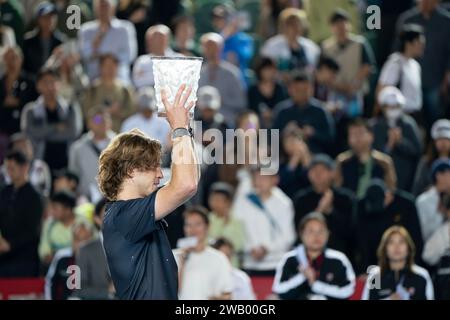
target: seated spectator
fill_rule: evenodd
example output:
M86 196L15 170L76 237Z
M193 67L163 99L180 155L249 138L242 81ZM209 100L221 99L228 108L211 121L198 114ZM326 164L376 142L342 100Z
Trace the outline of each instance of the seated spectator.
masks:
M311 160L311 153L307 145L303 140L301 134L298 130L291 130L287 128L282 132L281 147L281 158L279 172L279 188L288 196L292 199L296 192L309 186L310 184L307 175L307 169Z
M446 119L440 119L433 124L431 131L431 137L433 140L430 144L427 153L423 156L418 165L414 180L412 193L417 196L427 190L432 185L431 176L431 166L434 161L438 159L450 159L450 120Z
M365 272L367 267L377 263L376 251L384 231L388 228L394 225L400 225L406 228L414 241L417 254L417 262L420 262L423 245L422 233L419 219L413 197L409 194L399 190L390 190L381 179L373 179L369 184L364 198L358 201L356 210L355 237L356 243L355 268L361 273Z
M101 232L104 218L106 201L105 199L101 199L96 205L94 219L96 227L100 232L98 238L86 242L80 245L78 252L75 256L76 262L80 269L81 273L80 290L77 290L74 295L82 299L91 300L93 299L98 300L108 299L112 294L112 282L108 267L105 253L103 247L103 237Z
M108 145L115 135L111 130L111 119L110 115L106 110L99 108L90 110L87 116L88 120L88 125L89 131L72 144L69 151L69 170L76 174L79 179L78 190L75 190L78 194L87 197L94 203L100 199L100 191L98 190L96 178L98 174L98 159L101 153Z
M272 37L267 40L262 47L260 52L262 56L271 58L276 62L279 70L283 72L288 72L294 69L304 69L312 75L320 56L320 48L312 41L305 37L308 23L305 11L294 8L289 8L282 11L279 16L279 34Z
M147 54L142 55L137 58L134 64L132 74L133 84L138 90L144 87L153 87L155 83L153 72L153 64L151 58L153 56L174 56L178 55L170 48L171 31L166 25L156 25L149 28L145 34L145 38L147 50Z
M247 274L241 270L233 266L232 272L233 284L233 290L231 296L231 300L256 300L255 294L252 285L251 280ZM218 250L225 254L231 262L235 254L233 244L228 240L224 238L218 238L215 242L213 247Z
M246 84L248 84L248 78L246 72L249 66L249 63L254 53L253 38L243 31L243 27L233 8L222 5L218 5L213 10L211 15L213 28L224 38L224 45L222 53L222 59L238 67L241 72L241 77Z
M118 77L118 73L119 60L112 54L107 54L99 56L100 72L100 77L94 81L90 87L85 92L82 103L83 115L86 117L91 109L96 106L103 106L110 114L112 121L112 130L115 132L120 132L121 125L125 119L134 114L136 110L134 98L134 90L130 87L124 84Z
M38 277L39 261L37 251L39 241L41 220L43 212L43 201L40 195L29 182L29 161L25 154L19 151L12 151L6 155L5 163L7 172L12 182L0 190L0 278L31 277Z
M352 26L347 12L339 8L331 15L329 20L332 32L332 36L324 41L322 45L323 54L334 58L340 67L334 85L334 89L339 96L341 103L341 108L340 112L342 116L337 126L345 128L348 120L362 115L363 111L363 98L368 90L368 79L375 65L374 53L364 37L351 33Z
M294 210L292 202L277 186L279 179L277 175L264 175L260 173L261 168L257 167L251 167L251 175L242 179L236 195L232 210L233 216L241 220L244 226L245 232L245 240L243 259L243 267L250 276L267 275L274 275L276 267L282 256L289 250L295 239L295 234L293 224L294 214Z
M17 46L14 31L13 29L1 23L0 28L0 56L4 56L6 50L10 49L8 48L13 48ZM0 61L0 77L3 77L5 74L5 65L4 61Z
M299 236L302 240L302 244L298 246L284 255L278 265L276 274L272 290L283 300L316 300L339 299L347 299L353 294L355 286L355 275L351 264L345 254L335 250L327 248L327 244L329 233L326 221L322 214L318 213L310 213L303 218L298 229Z
M197 50L195 40L194 41L195 33L195 27L193 19L187 15L182 15L175 18L172 25L174 36L172 47L174 51L185 56L200 56L200 54Z
M422 231L423 242L426 242L438 228L442 225L444 218L440 208L441 200L441 194L450 194L450 159L439 159L434 161L431 168L431 174L433 185L429 190L423 193L417 198L416 203L418 213Z
M405 103L401 106L404 112L411 115L417 120L422 120L421 110L422 106L421 67L415 59L420 58L423 54L425 43L425 38L423 28L418 25L404 25L399 36L400 40L400 47L398 52L391 54L386 62L383 66L378 83L377 93L383 88L390 85L399 88L405 99Z
M378 102L382 110L382 114L373 120L372 125L374 140L373 147L381 152L384 152L392 157L397 176L397 187L402 190L411 191L414 176L419 159L422 152L422 144L419 129L415 120L403 110L405 99L400 90L395 87L390 86L386 86L378 93Z
M288 97L285 86L277 80L277 68L275 63L271 58L263 58L258 59L255 68L255 73L257 82L249 87L248 94L248 100L249 108L257 113L260 118L264 128L270 128L273 120L273 111L275 106L279 103L287 99Z
M163 150L167 149L169 141L170 127L166 119L158 116L155 93L153 87L146 87L140 89L137 94L137 107L139 112L133 115L132 115L123 122L120 132L127 132L135 128L140 130L150 137L159 141L162 145Z
M44 69L39 72L37 79L37 89L40 95L37 100L26 105L22 113L21 120L21 129L32 141L34 147L36 158L44 160L49 166L52 171L66 167L68 162L68 148L71 142L75 140L81 132L82 128L82 121L81 112L79 106L75 103L70 104L59 95L58 89L59 79L57 74L53 71L49 69Z
M337 156L336 185L350 190L354 192L357 198L362 198L365 194L369 183L372 178L379 178L383 179L389 190L396 190L396 172L391 157L373 149L374 135L372 129L364 119L355 119L349 124L348 131L348 143L351 149Z
M78 253L82 244L92 239L94 235L94 229L91 224L84 222L76 222L70 229L69 231L73 240L67 248L59 249L53 258L45 278L45 300L66 300L76 291L72 288L67 284L71 283L69 277L72 275L70 267L74 266L76 262L76 256Z
M378 265L370 270L362 296L362 300L434 300L433 284L427 271L414 263L415 257L415 246L413 241L407 230L403 227L399 226L392 226L384 232L377 251L378 261Z
M313 84L310 76L303 72L293 72L291 76L288 87L290 99L280 103L276 108L276 116L272 127L281 131L288 127L297 127L312 153L328 153L334 141L334 122L329 113L322 106L318 101L313 98Z
M228 62L221 60L221 54L223 49L224 41L223 37L215 33L206 33L200 39L204 60L202 67L199 83L199 88L208 85L217 88L221 97L227 97L222 102L221 114L223 114L225 121L230 127L234 127L234 123L235 115L247 107L244 87L240 77L239 69Z
M239 254L243 250L245 239L245 235L243 225L241 221L231 215L231 208L234 194L234 190L232 186L223 182L216 182L211 186L208 199L208 204L211 211L209 215L210 224L208 236L213 239L223 238L231 242L236 253ZM238 265L237 255L232 257L233 265Z
M54 256L59 249L70 247L72 243L72 238L71 227L77 222L87 220L83 217L79 216L74 213L74 209L76 205L76 198L74 194L68 191L61 191L56 193L51 197L50 208L50 216L45 220L42 231L39 246L39 255L42 264L48 266L52 261Z
M28 103L36 99L37 95L34 82L30 75L24 72L22 68L23 58L23 54L19 47L11 47L4 51L3 57L3 61L5 65L5 74L0 80L0 134L11 135L20 131L20 116L24 106Z
M332 113L338 120L339 116L339 113L335 113L339 110L339 105L338 101L334 92L334 84L336 80L337 75L340 69L339 65L332 57L322 56L319 61L315 73L314 98L315 98L325 104L326 109Z
M352 257L353 250L353 220L354 202L353 195L345 189L332 187L335 173L335 163L329 156L322 154L314 156L309 166L308 175L311 187L300 190L296 193L294 198L295 214L294 223L298 226L303 217L312 212L318 212L323 214L330 229L330 237L328 240L327 247L343 252L349 257Z
M56 11L56 7L51 3L47 1L43 1L36 9L35 16L37 20L37 27L33 30L25 34L23 47L24 59L24 70L33 75L36 75L46 62L53 52L53 50L66 41L66 37L56 29L57 18Z
M179 287L178 296L180 300L229 300L233 289L232 268L225 255L221 252L207 245L207 238L209 221L206 209L199 207L193 207L185 211L184 216L184 228L186 237L196 237L196 245L185 248L181 248L174 251L174 255L177 262L179 275Z
M114 16L117 4L117 0L93 0L93 7L96 20L84 23L79 31L78 36L81 58L91 82L100 76L99 57L105 54L114 54L118 60L118 77L126 84L130 84L130 65L135 60L137 53L136 32L132 23L128 21L118 19Z

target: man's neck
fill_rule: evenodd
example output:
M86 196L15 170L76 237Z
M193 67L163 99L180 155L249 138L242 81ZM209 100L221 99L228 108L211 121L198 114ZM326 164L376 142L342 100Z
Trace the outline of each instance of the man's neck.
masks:
M390 261L389 264L391 270L396 271L400 271L404 269L406 265L406 260L400 260L398 261Z
M15 181L13 181L13 186L15 190L17 190L24 186L28 181L29 180L25 177L22 178Z
M427 18L427 20L431 18L432 15L436 9L436 8L431 9L433 10L425 11L421 11L421 13L426 20Z
M271 191L263 192L259 193L259 197L264 201L268 199L272 196L272 191L270 190Z
M402 56L406 59L410 59L415 57L414 56L412 52L410 51L412 50L407 49L406 48L404 52L402 52Z
M302 108L302 109L307 107L309 103L309 98L308 100L300 101L295 102L294 100L294 102L296 106Z
M366 150L368 151L364 151L357 154L356 155L361 162L366 163L371 157L371 149Z
M349 40L349 35L347 34L344 35L336 38L338 44L341 45L345 45Z
M106 139L107 135L106 132L101 132L103 133L93 133L93 140L96 142L100 142Z
M47 40L51 38L52 32L49 30L40 30L40 31L39 35L41 39Z
M199 253L205 250L206 246L206 242L204 241L200 242L199 243L196 247L195 247L193 251L197 253Z

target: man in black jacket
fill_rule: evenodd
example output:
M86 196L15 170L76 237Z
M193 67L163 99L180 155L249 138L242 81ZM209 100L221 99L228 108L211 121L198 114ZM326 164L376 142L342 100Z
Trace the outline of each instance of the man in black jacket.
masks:
M334 249L344 252L347 256L351 256L351 241L353 232L352 227L352 217L354 206L353 196L351 192L345 189L332 187L334 178L335 163L330 157L324 154L318 154L312 160L308 172L308 176L311 186L298 192L294 198L295 212L295 225L297 226L303 217L312 212L319 212L324 215L330 230L330 238L328 242L328 247Z
M40 234L40 229L43 206L42 200L39 194L28 181L29 161L24 154L18 151L12 151L6 157L5 162L8 174L11 179L12 183L4 188L0 193L0 277L34 277L38 275L39 262L37 250Z
M38 6L36 10L37 28L26 34L23 47L24 55L24 69L31 74L36 75L37 73L51 55L54 49L65 42L65 35L56 30L56 21L57 23L56 9L54 5L48 2L43 2Z

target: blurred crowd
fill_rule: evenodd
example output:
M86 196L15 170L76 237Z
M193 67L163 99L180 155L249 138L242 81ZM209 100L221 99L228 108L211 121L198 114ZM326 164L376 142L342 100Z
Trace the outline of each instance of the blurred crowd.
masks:
M0 278L46 277L46 299L114 299L114 290L103 251L101 229L106 202L97 188L98 157L116 134L137 128L161 142L164 153L162 165L166 181L170 178L171 129L163 116L158 118L151 56L203 56L195 116L204 129L242 129L249 133L263 128L280 130L280 169L276 175L261 175L261 167L250 163L246 144L224 144L224 154L245 154L245 163L202 165L202 177L197 195L167 218L167 234L179 266L180 299L256 299L249 277L274 277L272 299L346 299L353 295L358 275L368 276L362 299L450 299L450 87L450 1L428 0L152 0L0 0L0 209ZM381 29L368 29L366 7L377 4L381 9ZM75 264L81 268L81 290L67 287L67 268ZM197 146L200 155L213 141L205 135ZM73 28L72 4L76 6L80 27ZM380 277L379 288L370 283Z

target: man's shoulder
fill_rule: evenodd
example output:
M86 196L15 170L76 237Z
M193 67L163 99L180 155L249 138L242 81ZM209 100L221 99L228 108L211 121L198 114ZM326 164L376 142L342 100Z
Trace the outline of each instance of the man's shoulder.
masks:
M90 252L101 250L102 250L103 246L100 240L101 239L94 239L87 242L80 246L80 254Z
M220 65L219 66L221 70L227 74L231 75L234 77L238 77L240 72L238 68L234 65L226 61L221 61Z
M377 150L373 150L372 152L372 156L377 162L383 166L389 166L393 164L392 158L388 154L381 152Z
M354 159L354 155L352 151L351 150L347 150L338 155L336 159L337 163L342 164L348 163L349 162Z

